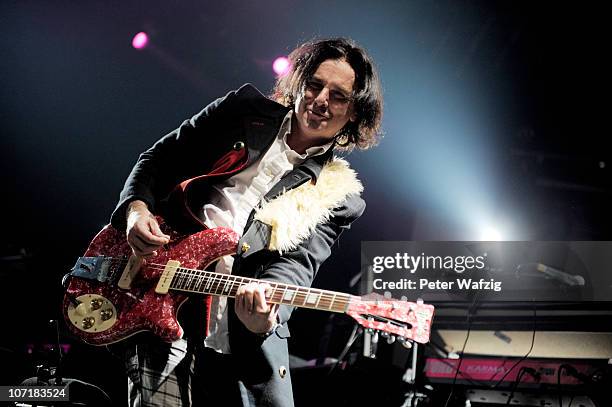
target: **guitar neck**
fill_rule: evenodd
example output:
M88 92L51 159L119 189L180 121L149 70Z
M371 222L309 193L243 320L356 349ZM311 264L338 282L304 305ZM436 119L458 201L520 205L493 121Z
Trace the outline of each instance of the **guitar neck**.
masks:
M270 303L294 306L341 313L346 312L353 296L343 293L312 288L306 288L298 286L226 274L177 267L173 272L169 288L176 291L229 297L234 298L240 286L253 282L264 282L270 285L271 289L266 293L266 301Z

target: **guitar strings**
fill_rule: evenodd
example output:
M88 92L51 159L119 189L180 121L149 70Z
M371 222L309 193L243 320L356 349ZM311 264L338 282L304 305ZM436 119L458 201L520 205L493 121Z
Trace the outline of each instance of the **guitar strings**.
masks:
M221 295L217 292L222 285L231 281L230 293L234 288L235 284L238 283L239 287L253 281L258 281L257 279L229 274L218 273L210 271L180 267L173 273L180 278L190 278L202 279L199 285L206 280L206 284L214 289L206 293ZM271 285L272 293L269 299L271 299L277 294L279 286L284 286L280 290L294 289L300 295L304 295L305 299L314 291L320 298L317 303L324 302L328 302L332 303L346 301L347 304L350 300L350 295L341 293L339 294L323 290L303 287L274 282L266 282ZM167 268L165 264L144 262L146 263L142 265L157 271L163 271ZM127 265L129 259L125 258L109 257L111 262L119 266ZM381 317L377 317L391 324L397 324L399 323L389 318ZM291 304L295 302L296 297L292 297ZM278 300L282 303L283 297Z
M216 292L221 288L231 296L233 290L252 281L258 281L257 279L229 274L218 273L210 271L180 267L177 267L173 274L183 279L190 278L202 281L196 284L201 286L206 281L206 286L212 287L212 290L207 290L205 293L213 295L223 295ZM299 294L304 295L303 306L308 295L312 294L312 289L320 297L316 304L321 302L325 303L329 302L331 307L332 303L341 302L350 303L351 295L340 293L335 293L324 290L295 286L271 281L266 283L270 284L272 292L269 297L265 296L267 300L277 301L283 305L284 293L289 288L296 290L296 295L288 302L294 305L295 299ZM112 265L119 266L127 265L129 259L125 258L111 257L107 257L110 261ZM164 271L167 265L158 263L145 263L141 265L157 271ZM389 324L400 326L406 325L403 322L380 316L376 318ZM277 300L273 298L279 293L281 297ZM227 285L229 282L230 286L228 290L222 285ZM112 274L116 274L120 270L116 269ZM185 287L175 287L173 288L185 289ZM188 286L192 285L191 281ZM238 287L234 286L238 283Z
M174 274L180 278L193 277L198 279L209 280L206 285L215 286L214 291L219 289L223 280L231 280L232 289L235 284L245 285L245 282L257 281L256 279L228 274L219 273L203 270L186 268L182 267L178 267ZM290 285L271 281L266 283L273 285L273 296L277 291L280 286L285 286L284 290L293 289L300 294L305 295L311 294L313 290L317 292L321 297L318 302L339 302L343 300L350 301L350 295L340 293L340 294L331 293L325 290L322 290ZM111 257L104 256L111 261L111 265L122 266L127 265L129 259L125 258ZM164 271L166 268L166 264L152 263L146 263L142 265L157 271ZM217 292L210 292L210 294L219 294ZM112 274L114 275L118 270L115 270ZM303 291L309 292L307 294ZM239 279L242 281L237 281Z
M211 285L217 282L224 282L223 280L231 281L231 284L238 283L242 284L259 280L253 278L213 272L204 270L184 268L178 267L174 274L176 276L183 278L190 277L198 279L209 280ZM279 286L283 286L285 289L293 289L298 292L308 291L309 294L313 291L320 293L321 297L336 298L340 299L343 297L350 298L350 295L332 293L322 290L297 286L269 281L271 282L265 282L269 284L276 290ZM152 266L153 270L165 271L166 266L162 264L148 263L147 266Z

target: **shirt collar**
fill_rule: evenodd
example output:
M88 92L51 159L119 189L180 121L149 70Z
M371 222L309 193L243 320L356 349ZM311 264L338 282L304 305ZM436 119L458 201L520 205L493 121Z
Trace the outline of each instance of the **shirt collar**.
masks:
M334 139L330 140L328 143L321 145L307 148L304 154L300 154L290 148L287 143L287 138L291 131L291 126L294 112L291 109L285 116L279 130L278 136L282 141L282 145L287 157L292 164L298 164L309 158L321 155L327 152L334 144Z

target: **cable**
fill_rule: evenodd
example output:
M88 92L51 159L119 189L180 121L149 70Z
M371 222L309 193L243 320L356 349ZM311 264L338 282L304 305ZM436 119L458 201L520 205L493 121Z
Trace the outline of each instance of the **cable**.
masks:
M328 373L330 376L334 370L339 366L346 355L355 341L363 331L359 329L359 325L355 322L353 330L344 348L339 356L337 361L331 368Z
M77 383L82 385L86 388L94 389L95 390L99 392L107 402L111 405L113 404L112 400L106 392L99 387L93 384L77 379L72 378L66 379L66 385L70 385L72 383Z
M520 382L521 382L522 378L525 373L529 373L534 379L539 380L539 373L532 368L528 367L521 367L517 376L512 386L512 389L507 400L505 404L510 406L510 403Z
M463 372L462 374L463 378L473 385L480 385L478 379L474 379L472 376L467 373ZM431 340L430 341L426 346L430 346L436 349L437 350L439 355L443 357L448 358L448 356L445 356L441 354L440 353L441 350L445 352L444 348L443 347ZM455 369L455 366L449 362L444 359L437 359L437 362L439 362L454 369Z
M571 376L579 380L586 385L592 384L594 377L600 372L597 369L588 376L587 376L577 371L575 367L570 364L565 363L560 365L557 371L557 383L559 394L559 401L560 407L562 407L561 378L561 373L564 369L570 377ZM572 395L569 402L567 407L570 407L574 400L575 395Z
M472 322L471 315L474 310L477 303L478 294L475 294L473 301L468 310L466 318L467 330L466 337L461 350L458 363L451 387L451 390L447 399L443 407L447 407L454 393L456 382L460 369L463 359L464 352L470 335Z
M535 302L533 305L533 331L531 345L527 353L516 362L502 377L497 383L490 388L492 389L496 389L516 366L525 360L530 354L533 349L535 341L536 329L536 315L537 317Z
M559 403L559 407L563 407L563 402L561 390L561 374L562 370L566 369L567 365L568 367L570 365L562 364L557 370L557 384Z
M54 325L56 337L55 345L57 348L57 364L55 372L55 384L60 385L62 381L62 373L63 375L62 368L63 356L62 347L60 341L59 324L57 319L53 319L49 321L49 325Z

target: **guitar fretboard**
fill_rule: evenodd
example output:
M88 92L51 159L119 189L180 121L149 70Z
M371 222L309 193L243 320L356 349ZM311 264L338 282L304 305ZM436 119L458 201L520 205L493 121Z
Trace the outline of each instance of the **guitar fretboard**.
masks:
M288 305L342 313L347 310L351 299L350 295L332 291L309 288L237 276L178 267L175 272L170 285L171 289L187 292L207 294L219 296L235 297L238 288L251 282L264 282L270 285L271 289L266 294L266 302Z

